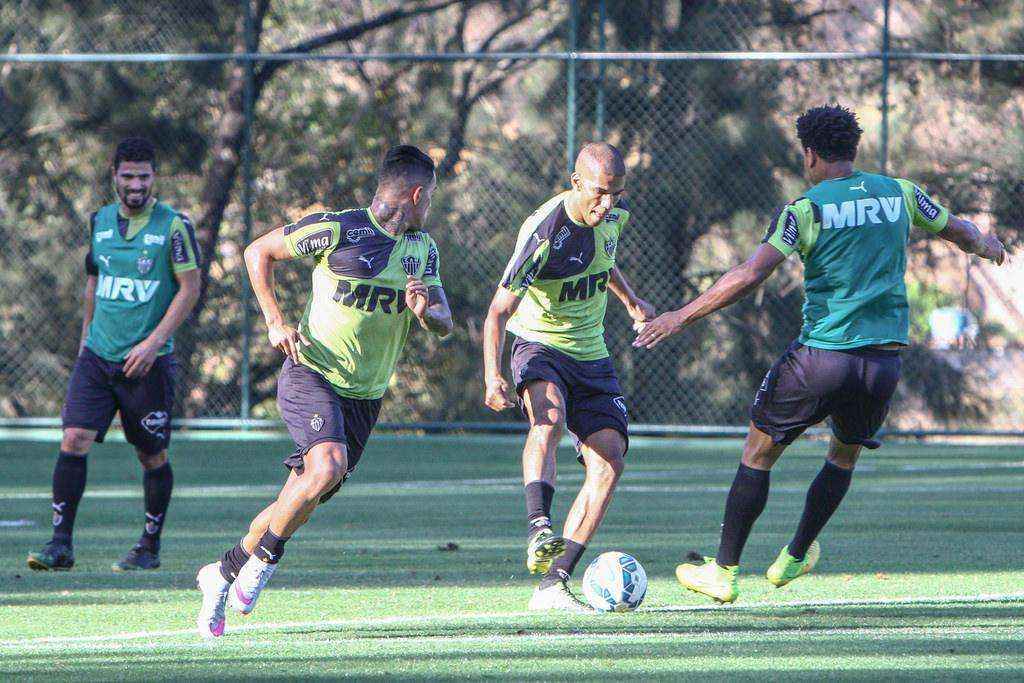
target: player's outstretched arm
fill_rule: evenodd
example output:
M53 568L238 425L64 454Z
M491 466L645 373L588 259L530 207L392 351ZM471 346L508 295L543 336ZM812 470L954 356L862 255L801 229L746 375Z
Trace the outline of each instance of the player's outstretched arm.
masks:
M647 322L655 317L656 311L653 305L637 296L624 274L618 266L614 266L610 272L608 287L611 292L622 302L631 318L637 323Z
M453 324L452 315L443 288L439 285L428 286L421 280L408 275L405 293L407 306L417 318L422 328L442 338L447 337L453 330Z
M296 256L285 240L285 228L281 227L271 231L258 238L245 248L244 256L248 273L256 298L268 327L268 337L272 345L299 363L299 344L308 346L309 342L294 328L286 324L283 314L276 298L274 272L275 261L292 259Z
M501 364L507 322L518 308L521 299L509 290L500 286L492 299L484 325L483 338L484 373L485 383L485 405L494 411L498 411L516 406L512 400L510 387L503 375Z
M667 312L645 325L633 343L634 347L652 348L665 339L679 332L688 325L711 313L734 303L761 285L785 259L785 255L772 245L763 242L747 261L733 268L726 273L707 290L691 302L680 309Z
M936 234L941 238L954 244L965 253L977 255L998 265L1002 265L1006 256L1005 247L995 234L985 234L972 222L951 214L946 227Z

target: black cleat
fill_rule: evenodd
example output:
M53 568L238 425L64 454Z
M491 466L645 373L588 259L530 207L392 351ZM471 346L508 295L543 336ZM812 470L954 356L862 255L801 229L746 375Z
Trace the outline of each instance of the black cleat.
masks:
M112 565L113 572L120 572L142 570L150 570L160 568L160 563L159 554L151 549L140 544L136 544L120 561Z
M27 563L32 570L41 571L55 570L53 571L70 570L74 565L74 553L71 545L64 541L52 540L46 543L40 551L29 553Z

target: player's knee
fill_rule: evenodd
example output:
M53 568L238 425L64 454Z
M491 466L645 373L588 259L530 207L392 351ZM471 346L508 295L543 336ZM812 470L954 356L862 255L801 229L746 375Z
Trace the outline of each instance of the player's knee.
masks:
M347 470L347 456L345 448L341 444L329 443L307 454L306 463L302 477L307 491L310 498L316 497L317 499L323 494L331 490L341 482Z
M625 466L625 462L622 454L612 454L598 457L592 459L593 469L593 474L602 486L614 486L623 473Z
M535 421L531 426L530 433L530 438L545 447L556 446L560 440L562 435L564 422L559 413L539 421Z
M95 431L76 428L68 428L64 430L61 443L61 451L72 454L82 455L86 455L92 444L95 438Z
M145 470L152 470L163 466L168 462L167 451L162 451L155 454L149 454L137 449L136 453L139 461Z

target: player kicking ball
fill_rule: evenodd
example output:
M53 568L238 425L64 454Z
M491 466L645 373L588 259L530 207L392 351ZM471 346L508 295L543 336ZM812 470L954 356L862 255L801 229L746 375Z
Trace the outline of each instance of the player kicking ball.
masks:
M422 229L436 184L434 164L426 154L411 146L398 146L388 152L379 171L377 190L369 208L314 214L263 235L245 249L245 260L253 288L267 324L270 343L287 355L278 379L278 406L297 448L284 462L290 473L277 499L253 518L247 534L217 562L201 567L196 580L204 598L196 623L203 638L223 635L225 603L248 615L283 557L286 542L320 505L332 497L356 466L378 416L382 398L404 346L412 319L440 338L452 332L452 318L442 286L436 244ZM275 296L273 271L276 261L313 256L312 290L299 328L288 326Z
M515 335L511 357L515 394L531 425L522 460L527 510L527 568L544 576L529 603L530 610L592 611L570 591L567 582L601 522L623 469L628 443L626 405L604 341L604 319L609 289L620 299L635 322L653 318L654 308L636 296L615 262L619 237L631 214L623 202L626 168L618 149L606 143L586 144L577 158L570 189L547 201L523 223L514 252L490 305L484 329L485 404L496 412L517 405L501 370L501 360L506 329ZM552 532L551 510L556 474L556 452L565 424L577 442L578 459L586 468L584 484L567 516L562 535Z
M645 326L633 346L651 348L704 316L732 304L761 285L790 254L797 252L804 264L803 331L769 370L753 400L750 427L740 465L727 498L718 555L699 564L681 564L676 571L677 580L686 588L727 604L738 597L737 574L741 554L749 533L768 500L770 470L789 444L808 428L829 417L833 433L822 469L809 487L803 513L793 537L766 572L767 580L778 588L813 570L821 553L816 539L847 493L861 448L879 448L873 438L885 419L901 374L900 350L908 344L908 304L905 283L907 238L913 225L956 245L963 251L1002 264L1006 252L996 236L984 234L971 222L952 215L912 182L855 170L854 162L861 133L855 114L840 106L824 106L807 110L795 123L804 156L805 174L814 187L788 205L769 223L762 243L750 259L729 271L708 290L679 310L667 312Z

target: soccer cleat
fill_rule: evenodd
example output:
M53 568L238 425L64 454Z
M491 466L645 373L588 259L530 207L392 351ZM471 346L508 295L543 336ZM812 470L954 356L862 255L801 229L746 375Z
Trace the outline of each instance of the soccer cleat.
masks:
M32 570L41 571L53 570L58 571L71 569L75 563L73 550L71 544L62 541L52 540L46 543L40 551L28 553L27 564Z
M229 605L237 611L245 615L250 614L255 608L257 598L277 568L277 564L269 564L252 555L238 573L229 595Z
M550 568L552 561L561 555L565 548L565 539L554 534L550 528L543 528L532 536L528 543L526 564L530 573L546 574Z
M202 566L196 577L196 586L203 594L202 605L196 619L197 627L200 635L204 638L215 638L223 635L225 624L225 608L231 584L222 577L220 570L220 561Z
M703 565L683 564L676 566L676 578L682 586L690 591L705 595L720 603L732 603L738 596L737 575L739 566L721 567L713 557L703 557Z
M160 567L160 561L158 552L154 552L150 549L140 544L135 544L122 559L112 565L113 572L121 572L141 570L152 570Z
M590 614L596 611L590 607L576 597L569 588L566 581L563 580L545 588L538 587L533 594L527 608L532 611L557 610L580 614Z
M820 558L820 547L817 541L813 541L809 547L803 560L798 560L788 553L788 546L783 547L776 559L766 572L766 579L776 587L782 587L797 578L812 571Z

